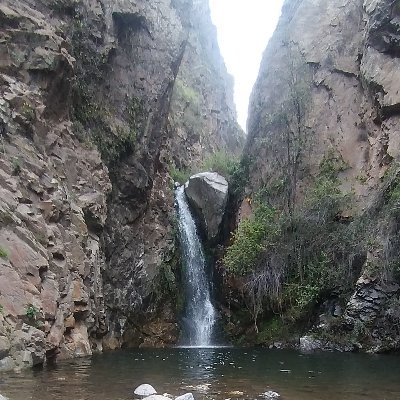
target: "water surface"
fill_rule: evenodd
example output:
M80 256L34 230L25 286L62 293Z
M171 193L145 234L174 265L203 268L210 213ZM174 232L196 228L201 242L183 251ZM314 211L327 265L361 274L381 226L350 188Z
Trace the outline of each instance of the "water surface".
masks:
M62 399L85 400L122 400L131 399L132 390L141 383L150 383L161 393L167 392L176 395L191 391L197 400L208 399L261 399L260 394L268 390L278 391L285 400L400 400L400 360L399 356L326 353L305 355L291 351L277 351L258 349L241 349L225 348L191 349L135 350L119 351L66 362L61 362L55 367L4 374L0 375L0 393L7 396L12 400L55 400Z

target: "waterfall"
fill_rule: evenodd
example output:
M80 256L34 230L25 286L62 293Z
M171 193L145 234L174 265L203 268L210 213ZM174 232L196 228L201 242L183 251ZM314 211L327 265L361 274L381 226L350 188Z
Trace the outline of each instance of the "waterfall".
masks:
M191 214L184 190L184 186L180 186L176 191L176 201L178 208L179 233L182 252L183 272L183 279L186 291L186 304L184 318L184 328L185 340L183 344L191 346L206 347L212 344L213 329L215 322L215 311L210 299L210 284L207 277L205 257L201 241L198 234L195 222Z

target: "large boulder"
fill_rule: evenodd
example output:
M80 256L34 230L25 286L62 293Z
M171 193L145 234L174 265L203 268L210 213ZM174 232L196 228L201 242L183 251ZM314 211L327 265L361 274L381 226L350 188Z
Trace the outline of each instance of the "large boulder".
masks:
M224 177L214 172L205 172L191 176L185 186L185 192L192 208L199 219L203 231L208 240L213 241L218 235L220 227L225 211L228 195L228 183Z

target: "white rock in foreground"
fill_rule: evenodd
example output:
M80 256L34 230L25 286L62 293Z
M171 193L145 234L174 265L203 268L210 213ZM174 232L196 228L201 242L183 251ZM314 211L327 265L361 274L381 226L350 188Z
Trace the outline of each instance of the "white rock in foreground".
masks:
M192 393L187 393L185 394L184 394L175 398L175 400L194 400L194 397Z
M160 395L155 394L147 397L141 400L172 400L168 397L164 397L166 396Z
M0 393L0 400L8 400L8 398L4 396L3 397Z
M153 395L157 393L156 391L151 385L147 384L141 384L134 390L134 394L141 397L147 397Z
M261 394L261 396L268 400L275 400L280 398L281 397L277 392L270 390Z

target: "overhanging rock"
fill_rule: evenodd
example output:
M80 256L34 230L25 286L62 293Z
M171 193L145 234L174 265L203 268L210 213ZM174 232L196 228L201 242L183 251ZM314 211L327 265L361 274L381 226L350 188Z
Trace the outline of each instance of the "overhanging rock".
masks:
M219 233L221 223L224 215L228 197L228 183L224 177L214 172L205 172L191 176L185 186L185 192L188 198L189 202L200 221L201 227L206 236L209 241L215 240Z

